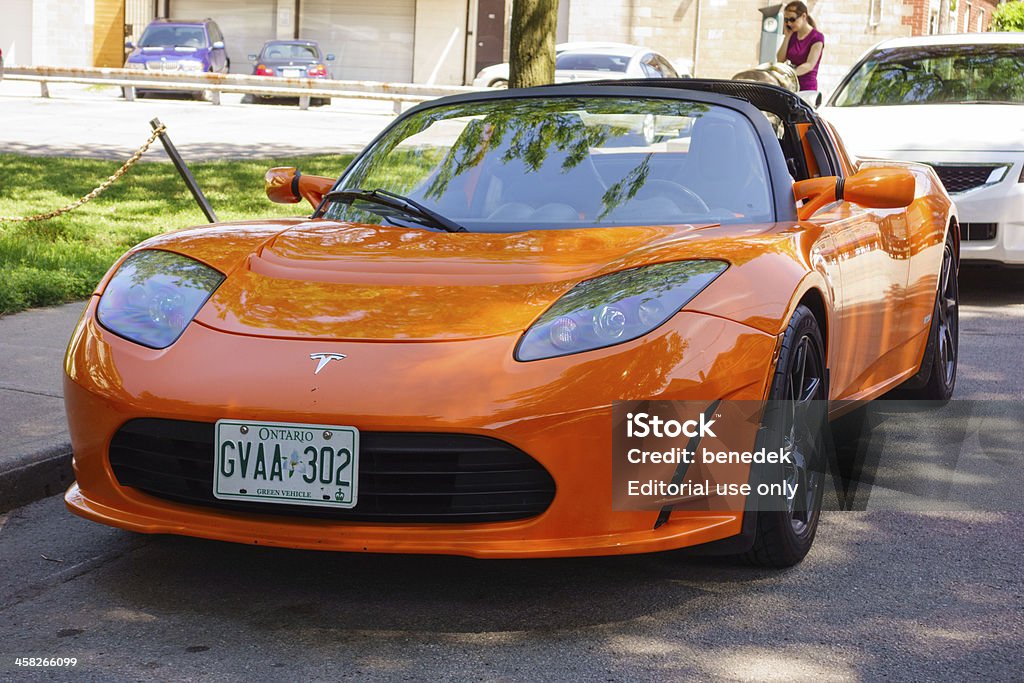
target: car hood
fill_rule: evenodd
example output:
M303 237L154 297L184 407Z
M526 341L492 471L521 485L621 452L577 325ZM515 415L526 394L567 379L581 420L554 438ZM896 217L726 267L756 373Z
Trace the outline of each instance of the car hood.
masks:
M1018 151L1024 148L1024 105L966 104L856 107L824 107L818 112L835 126L850 152L858 156L890 156L886 152L915 151Z
M437 340L478 338L521 332L576 283L598 275L644 264L713 255L701 232L718 232L715 226L596 228L577 230L544 230L503 234L465 233L453 234L317 220L302 222L245 249L219 231L202 240L194 237L146 244L194 256L229 274L195 320L201 324L232 333L276 337L361 340Z

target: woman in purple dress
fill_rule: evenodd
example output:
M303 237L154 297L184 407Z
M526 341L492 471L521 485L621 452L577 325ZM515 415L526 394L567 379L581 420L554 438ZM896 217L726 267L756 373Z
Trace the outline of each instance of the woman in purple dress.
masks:
M800 90L818 90L817 75L824 44L824 35L816 29L815 22L808 12L807 6L801 1L788 2L783 11L786 35L777 55L779 61L787 61L794 67L798 77Z

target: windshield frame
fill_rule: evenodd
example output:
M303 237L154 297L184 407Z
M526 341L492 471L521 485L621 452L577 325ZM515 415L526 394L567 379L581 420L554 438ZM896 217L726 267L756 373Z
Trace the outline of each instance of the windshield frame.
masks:
M745 118L750 124L766 165L768 187L772 214L766 221L797 221L795 202L792 201L792 183L787 165L777 138L768 118L749 102L717 93L686 89L684 80L677 88L664 81L660 81L659 86L601 85L554 85L529 88L469 93L441 98L418 105L404 112L374 138L349 164L332 186L332 191L342 188L344 180L355 169L359 168L366 157L397 128L403 126L406 119L436 108L442 108L460 104L501 100L520 101L525 99L614 98L669 100L707 104L732 110ZM321 218L330 203L324 200L317 207L311 218Z

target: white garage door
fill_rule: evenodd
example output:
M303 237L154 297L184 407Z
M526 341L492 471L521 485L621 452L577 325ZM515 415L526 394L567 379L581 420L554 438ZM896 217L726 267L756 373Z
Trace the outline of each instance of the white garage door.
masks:
M236 0L170 0L170 18L175 19L197 19L210 18L216 21L224 35L232 73L250 73L252 68L247 55L258 53L264 42L276 38L276 0L247 0L243 3Z
M325 52L335 54L337 59L331 66L333 78L348 80L369 80L391 82L411 82L413 70L413 54L415 11L415 0L376 0L370 3L363 0L302 0L300 4L299 37L318 41Z

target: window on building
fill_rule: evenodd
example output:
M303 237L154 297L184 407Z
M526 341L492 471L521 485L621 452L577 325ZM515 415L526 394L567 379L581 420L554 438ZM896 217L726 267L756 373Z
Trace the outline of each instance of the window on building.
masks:
M984 17L985 13L984 9L979 9L977 19L976 31L980 32L984 32Z

